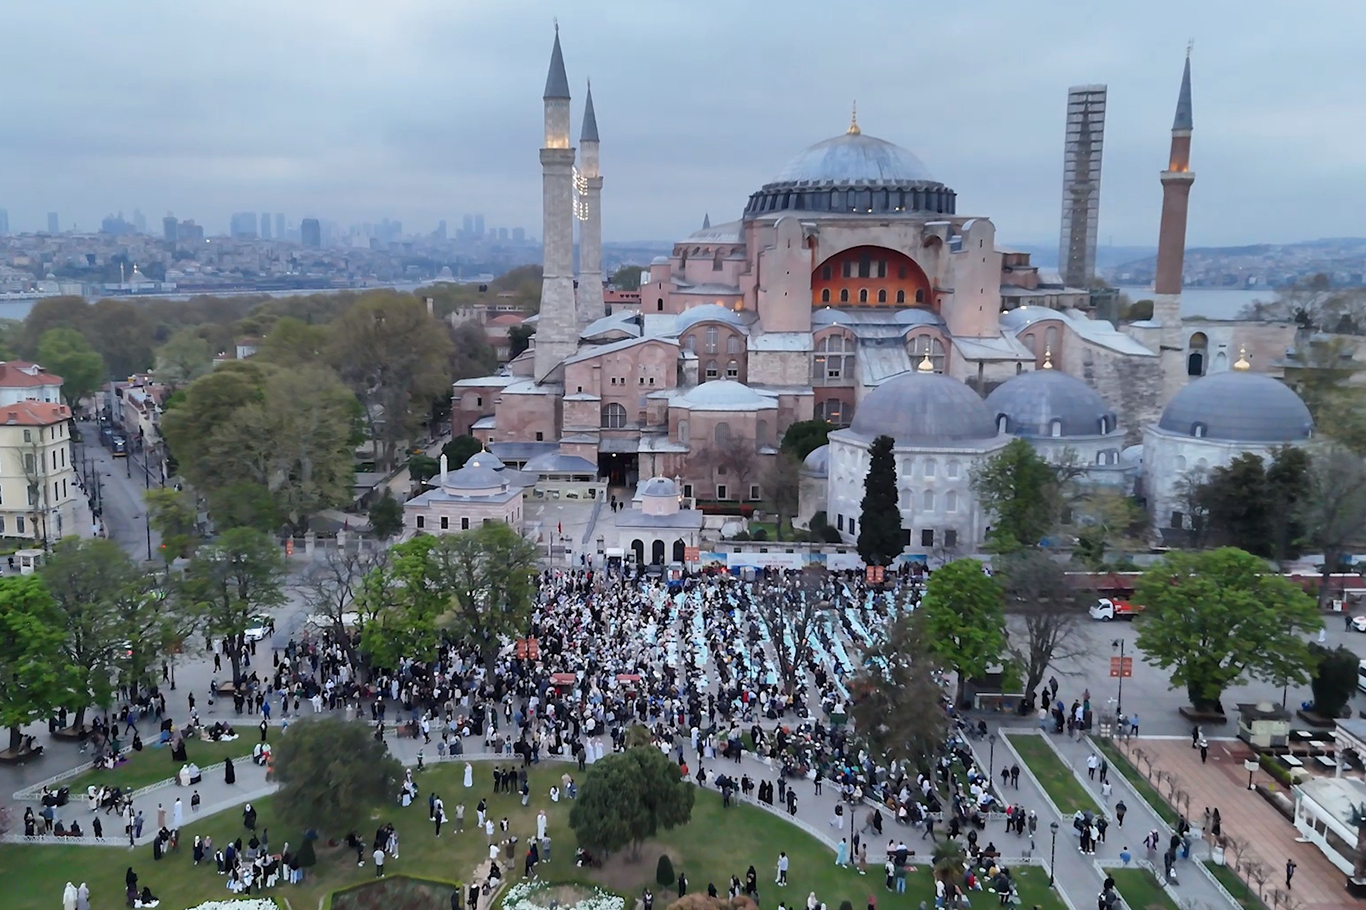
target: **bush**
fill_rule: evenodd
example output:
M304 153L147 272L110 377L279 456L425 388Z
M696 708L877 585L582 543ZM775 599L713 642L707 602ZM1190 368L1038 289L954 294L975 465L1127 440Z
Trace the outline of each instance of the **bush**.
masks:
M826 525L821 532L822 541L829 543L842 543L842 537L839 531L835 528Z
M840 902L839 910L853 910L852 903L848 900L844 900Z
M676 876L671 859L667 854L661 854L657 865L656 878L658 884L665 887L673 885L676 880Z
M1265 753L1260 753L1258 759L1261 766L1271 777L1287 788L1292 786L1293 782L1289 771L1280 764L1276 757Z
M753 532L751 539L755 541L768 541L768 534L767 529L760 527Z

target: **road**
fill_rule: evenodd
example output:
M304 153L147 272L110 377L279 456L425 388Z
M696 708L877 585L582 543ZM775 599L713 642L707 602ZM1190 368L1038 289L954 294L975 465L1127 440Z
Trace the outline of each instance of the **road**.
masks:
M100 444L97 424L83 421L80 426L84 444L77 447L78 469L98 473L102 496L104 526L108 537L121 545L130 555L139 560L149 559L159 554L160 534L154 529L148 530L144 494L149 485L159 485L159 476L154 469L150 472L145 471L142 456L115 458ZM81 459L89 460L83 468Z

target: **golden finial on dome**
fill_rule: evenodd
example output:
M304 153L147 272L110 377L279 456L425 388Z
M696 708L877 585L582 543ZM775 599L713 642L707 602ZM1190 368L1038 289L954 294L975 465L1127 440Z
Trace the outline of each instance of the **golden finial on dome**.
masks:
M851 116L851 121L846 134L853 135L861 135L861 130L857 122L857 105L854 101Z
M926 351L921 362L919 364L917 368L918 372L935 372L935 368L933 363L930 358L928 351Z
M1049 370L1054 369L1051 360L1051 346L1047 346L1045 350L1044 361L1041 369Z
M1239 353L1239 358L1233 365L1233 370L1244 371L1248 371L1252 368L1247 356L1247 352L1245 346L1241 346Z

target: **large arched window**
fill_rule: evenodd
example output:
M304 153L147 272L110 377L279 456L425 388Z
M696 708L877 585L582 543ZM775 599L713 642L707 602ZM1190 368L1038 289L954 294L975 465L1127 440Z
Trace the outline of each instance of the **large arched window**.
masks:
M769 423L765 420L758 420L756 424L756 443L760 446L765 446L770 445L769 430Z
M815 417L837 427L843 427L848 426L852 415L852 409L839 399L835 398L829 398L817 404L815 411Z
M687 443L689 440L689 422L685 419L683 419L678 421L678 438L681 443Z
M1197 332L1192 334L1188 342L1187 363L1187 374L1191 377L1204 376L1208 365L1208 339L1205 333Z
M683 351L690 353L695 353L696 340L695 335L689 334L683 337Z
M714 359L707 362L705 370L705 378L708 380L717 379L719 374L717 362Z
M601 424L602 428L617 429L624 428L627 424L627 412L624 406L618 403L608 403L602 407Z
M821 291L821 303L829 303L831 298L830 297L830 288L823 288Z
M933 491L929 490L925 490L922 494L922 511L933 511L935 507L935 497Z
M715 425L714 434L714 440L716 444L724 444L729 442L731 438L731 429L728 423L721 422Z
M908 341L909 353L911 357L913 368L918 368L927 355L936 372L944 373L946 364L945 349L942 341L934 335L926 334L919 334L911 337Z
M718 350L719 336L719 329L715 326L708 326L705 330L705 347L704 349L706 353L716 353Z
M739 368L738 361L732 358L728 363L726 369L726 377L729 379L736 379L739 375Z
M727 339L726 346L726 352L729 354L736 354L740 352L740 340L738 336L734 335L730 335Z
M853 378L855 344L853 340L841 334L831 334L817 343L813 361L813 378L816 383L847 381Z

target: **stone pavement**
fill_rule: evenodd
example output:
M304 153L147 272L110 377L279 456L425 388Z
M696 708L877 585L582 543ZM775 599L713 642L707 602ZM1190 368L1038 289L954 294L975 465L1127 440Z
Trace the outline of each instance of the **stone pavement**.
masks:
M1189 737L1177 738L1141 738L1134 744L1152 763L1151 771L1144 762L1135 764L1151 778L1157 769L1176 777L1179 787L1189 794L1192 814L1203 817L1204 806L1220 809L1223 833L1244 846L1240 853L1230 850L1227 859L1230 865L1260 863L1266 870L1265 901L1275 905L1273 891L1285 892L1284 873L1286 859L1294 859L1298 867L1288 896L1301 910L1333 910L1360 905L1345 892L1345 878L1314 845L1298 842L1295 828L1257 793L1248 790L1243 760L1252 755L1252 750L1239 740L1210 740L1208 764L1201 765L1198 751L1190 747ZM1253 771L1254 784L1274 783L1264 770Z

